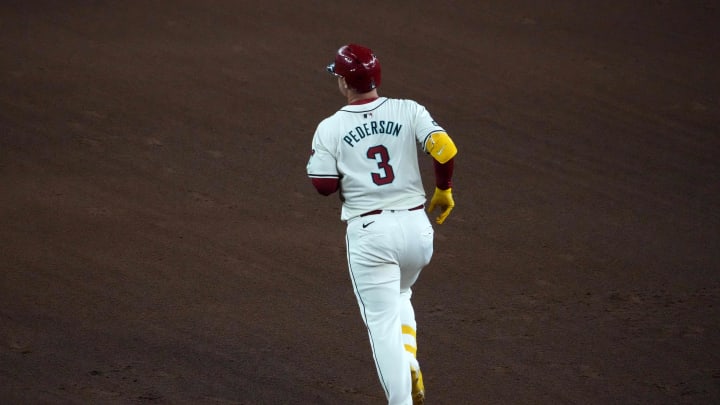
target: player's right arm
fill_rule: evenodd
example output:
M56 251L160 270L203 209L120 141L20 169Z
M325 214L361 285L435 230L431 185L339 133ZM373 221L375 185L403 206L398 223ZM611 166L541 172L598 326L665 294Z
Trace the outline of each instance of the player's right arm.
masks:
M442 164L446 163L453 158L457 153L457 147L447 133L443 131L438 131L429 135L425 143L425 151L431 155L433 159Z
M453 209L455 205L452 193L452 177L454 169L454 159L457 153L457 147L445 130L434 121L427 110L415 102L415 130L418 142L423 148L425 152L432 156L435 173L435 190L428 207L428 213L433 212L436 208L440 208L440 213L436 220L437 224L442 224Z

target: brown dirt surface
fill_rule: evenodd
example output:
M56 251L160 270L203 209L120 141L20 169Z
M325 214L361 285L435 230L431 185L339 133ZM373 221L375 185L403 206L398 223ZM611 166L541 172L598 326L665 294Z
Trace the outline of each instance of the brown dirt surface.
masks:
M345 102L324 67L340 44L357 42L373 47L383 64L383 96L417 99L446 128L459 146L455 179L456 209L444 225L436 227L436 254L414 289L419 345L429 404L707 404L720 402L720 28L718 4L710 1L364 1L69 1L7 0L0 7L0 402L6 404L380 404L384 402L347 273L338 199L318 196L304 173L315 125ZM426 189L433 185L430 159L422 159Z

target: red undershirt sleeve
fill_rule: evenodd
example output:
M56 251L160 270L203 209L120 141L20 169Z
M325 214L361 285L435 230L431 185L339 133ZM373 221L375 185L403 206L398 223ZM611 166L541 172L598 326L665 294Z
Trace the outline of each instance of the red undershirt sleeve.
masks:
M337 191L339 187L339 179L335 178L311 178L312 184L320 194L327 196Z
M442 164L437 161L433 159L434 167L435 179L435 183L436 187L442 190L445 190L452 187L452 178L454 170L454 157L444 164Z

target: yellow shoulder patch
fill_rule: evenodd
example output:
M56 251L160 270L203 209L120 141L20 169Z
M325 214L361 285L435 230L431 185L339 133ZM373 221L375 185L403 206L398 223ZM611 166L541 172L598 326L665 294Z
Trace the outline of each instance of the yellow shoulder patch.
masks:
M443 164L453 158L457 153L457 148L452 140L446 132L437 132L432 134L431 134L426 142L425 149L432 157L440 163Z

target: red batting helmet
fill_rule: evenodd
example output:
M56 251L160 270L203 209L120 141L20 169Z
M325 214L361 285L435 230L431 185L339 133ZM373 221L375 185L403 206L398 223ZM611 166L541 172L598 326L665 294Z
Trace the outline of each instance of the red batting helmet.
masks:
M343 77L350 87L361 93L368 92L381 85L381 69L380 62L374 54L371 49L355 44L350 44L340 47L335 56L335 61L327 66L327 70L335 76Z

